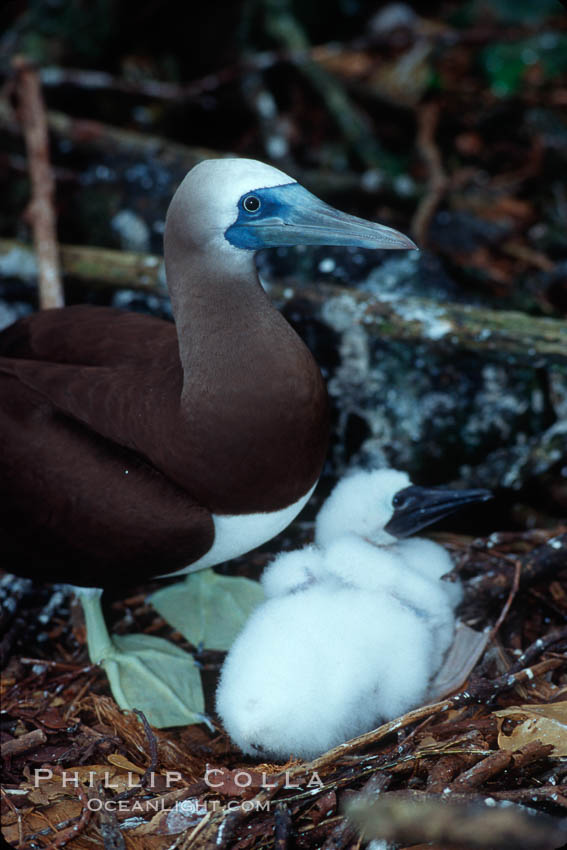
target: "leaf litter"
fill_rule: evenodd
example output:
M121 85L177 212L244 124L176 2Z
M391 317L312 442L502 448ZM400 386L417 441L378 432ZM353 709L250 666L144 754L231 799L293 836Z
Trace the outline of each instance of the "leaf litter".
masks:
M345 817L345 805L357 799L356 824L366 819L360 813L379 799L398 809L380 816L396 840L412 834L410 813L419 805L434 806L435 817L421 817L421 840L436 841L430 823L447 839L454 837L455 816L474 824L478 806L509 804L518 815L511 828L517 848L542 850L567 807L565 754L567 673L567 596L562 592L567 578L565 551L565 532L548 532L509 534L476 540L451 534L438 535L451 552L466 591L461 619L476 630L495 625L506 603L506 615L460 692L417 710L306 764L291 758L287 765L261 764L242 757L213 718L213 731L201 725L148 730L135 714L122 711L111 698L103 672L88 665L83 633L55 611L42 642L30 628L25 664L15 652L9 659L2 683L2 745L23 738L35 729L43 730L46 740L28 751L5 756L2 796L3 832L8 843L25 848L66 847L121 846L134 850L149 848L226 846L242 848L271 846L276 828L298 847L355 847L358 839L354 821ZM152 632L181 650L194 652L199 661L206 703L212 716L212 695L224 653L194 646L145 602L157 582L133 597L113 604L116 633ZM526 811L549 818L528 832L522 820ZM267 552L251 559L253 575L270 558ZM514 583L516 559L523 559L519 582ZM247 558L238 561L236 571L247 572ZM491 848L509 845L481 843L470 846ZM34 608L20 613L33 620ZM35 604L44 604L45 588ZM92 811L102 800L107 808ZM557 561L549 561L550 547Z

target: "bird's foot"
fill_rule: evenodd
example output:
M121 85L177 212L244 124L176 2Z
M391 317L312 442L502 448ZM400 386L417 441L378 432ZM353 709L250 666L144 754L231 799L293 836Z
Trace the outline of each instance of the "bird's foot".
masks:
M152 725L159 728L203 722L204 700L199 670L192 656L165 639L145 634L129 634L110 637L104 619L100 603L101 590L96 589L80 589L80 597L85 615L89 655L93 664L100 665L106 672L114 699L122 709L140 709Z
M264 593L259 583L245 578L219 575L209 568L190 573L183 581L156 591L148 600L163 618L195 646L202 645L208 649L225 650L229 649L254 609L264 601Z
M111 647L99 661L107 675L114 699L122 709L140 709L152 725L158 728L204 722L204 700L199 670L191 655L163 638L142 634L129 634L112 637Z

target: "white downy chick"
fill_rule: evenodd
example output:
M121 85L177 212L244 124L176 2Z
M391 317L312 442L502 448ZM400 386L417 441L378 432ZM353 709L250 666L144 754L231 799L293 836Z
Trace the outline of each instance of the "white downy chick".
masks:
M338 484L319 512L316 522L316 545L279 555L263 574L262 583L268 599L253 614L226 657L217 694L217 709L230 736L246 754L287 758L291 753L307 759L419 704L425 697L430 679L435 674L452 639L455 607L460 598L460 586L439 580L452 566L445 549L426 539L398 540L467 503L489 498L487 491L446 491L414 487L405 473L389 470L351 473Z
M297 550L280 553L265 569L261 577L261 583L265 594L267 598L284 595L306 589L324 576L323 550L318 546L311 544Z
M451 559L447 551L440 545L429 539L416 537L398 541L396 548L412 569L434 583L439 585L441 589L447 596L454 609L463 599L462 587L459 581L441 580L454 569Z
M377 546L354 534L345 535L330 543L324 552L324 565L329 576L334 576L346 585L395 600L411 612L414 617L423 621L434 637L434 652L430 657L431 676L441 664L444 656L451 643L455 625L454 606L446 589L447 582L428 578L413 567L402 551L397 551L398 543L387 546ZM433 544L435 551L428 553L443 564L443 574L452 570L452 565L448 555L440 546ZM418 540L419 544L431 542Z
M424 621L389 596L317 583L303 591L269 599L254 612L225 659L217 694L217 710L230 736L247 755L287 759L290 754L304 758L314 757L327 749L371 728L382 718L393 717L419 702L426 690L431 666L432 636Z

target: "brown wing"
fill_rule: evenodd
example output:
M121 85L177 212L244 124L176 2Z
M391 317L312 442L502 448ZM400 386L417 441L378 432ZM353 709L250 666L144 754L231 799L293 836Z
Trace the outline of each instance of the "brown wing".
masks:
M0 334L0 422L0 494L6 507L1 518L3 547L15 572L88 585L124 581L165 573L196 560L210 548L214 534L211 514L147 460L147 448L166 438L169 419L166 412L180 393L181 375L174 327L166 322L106 308L75 307L35 314Z
M212 545L214 530L211 514L138 455L106 440L60 413L49 403L13 378L0 376L0 432L2 444L0 463L0 533L4 567L18 574L91 586L132 583L180 568L202 556Z
M174 325L164 321L122 311L86 306L38 313L19 322L0 335L0 373L13 378L54 406L57 410L118 445L138 452L160 469L160 450L163 444L171 444L179 435L179 400L183 383Z
M175 327L172 323L144 315L112 308L87 305L78 305L60 309L48 310L33 314L20 320L0 333L0 356L11 358L36 360L48 363L68 364L78 366L115 366L138 365L166 357L175 362L178 358L177 339Z

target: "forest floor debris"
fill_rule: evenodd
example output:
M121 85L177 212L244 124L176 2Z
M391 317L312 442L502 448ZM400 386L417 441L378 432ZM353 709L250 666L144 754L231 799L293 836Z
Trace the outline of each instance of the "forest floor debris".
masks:
M134 714L122 712L111 699L103 672L87 664L83 626L76 611L54 610L44 627L37 622L37 611L46 607L47 588L35 588L25 597L18 596L13 616L26 622L25 638L16 637L2 680L2 752L6 782L2 791L3 830L7 840L20 848L114 846L128 849L219 846L245 848L273 846L344 848L357 846L356 829L344 816L347 803L367 799L370 809L355 820L367 822L379 797L390 814L382 838L435 841L433 828L421 832L402 805L426 804L455 846L466 846L450 826L462 809L472 818L480 807L509 801L517 850L533 848L536 834L543 847L552 847L567 806L567 780L564 748L567 737L567 557L555 561L553 570L547 568L546 549L565 554L565 531L560 528L552 532L512 533L481 540L443 534L467 590L461 616L478 627L492 625L505 614L485 653L461 693L416 710L307 763L290 760L287 765L259 764L241 756L218 726L213 733L200 725L155 731ZM169 627L144 600L155 584L112 606L116 633L141 630L165 636L187 650L196 650ZM200 655L205 685L210 699L223 654L205 650ZM238 571L255 573L270 557L267 551L251 560L240 558ZM474 847L508 847L507 839L495 845L494 833L484 839L476 833ZM529 832L521 826L530 811L548 815ZM18 656L22 639L32 657Z

